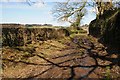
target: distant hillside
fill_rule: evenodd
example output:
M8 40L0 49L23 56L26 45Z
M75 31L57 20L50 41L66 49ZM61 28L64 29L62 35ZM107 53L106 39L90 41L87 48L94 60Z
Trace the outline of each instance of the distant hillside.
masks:
M11 24L7 23L9 24L0 24L0 27L9 28L17 27L15 28L24 26L26 27L28 27L39 26L37 27L44 26L54 26L51 24L24 24L26 25L20 24Z
M25 25L19 24L0 24L1 27L4 28L16 28L23 27Z

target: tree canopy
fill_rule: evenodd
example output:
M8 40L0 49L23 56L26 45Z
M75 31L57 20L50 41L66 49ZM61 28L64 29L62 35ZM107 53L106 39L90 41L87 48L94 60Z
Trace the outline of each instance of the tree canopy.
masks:
M80 21L85 14L86 13L85 4L86 6L86 1L84 2L66 2L62 3L64 2L60 3L62 2L57 2L52 12L53 12L53 15L60 21L67 21L71 23L71 26L79 26L80 25Z
M57 2L55 6L52 11L54 16L55 16L58 21L66 21L71 23L71 26L79 26L80 24L80 22L82 18L85 14L86 12L86 8L84 7L88 7L91 6L95 8L96 10L96 15L98 19L104 12L104 11L112 9L117 5L117 8L119 4L120 6L120 3L118 2L115 3L113 0L109 0L106 2L103 0L92 0L91 4L90 2L89 4L88 0L75 2L70 2L70 0L66 0L66 2Z

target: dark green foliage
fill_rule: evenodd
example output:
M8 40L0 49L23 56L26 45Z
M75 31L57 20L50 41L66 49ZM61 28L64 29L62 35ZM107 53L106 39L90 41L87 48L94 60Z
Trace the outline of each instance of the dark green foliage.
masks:
M89 34L95 37L101 36L100 35L100 27L96 25L100 25L97 23L99 21L95 19L95 20L92 21L89 26L90 26L89 29ZM101 24L101 23L100 22L100 24Z
M120 48L120 10L119 13L118 13L111 19L107 22L106 27L106 28L102 37L101 36L101 41L103 41L105 43L110 44L114 46L116 46Z
M98 19L93 20L90 24L89 31L90 35L101 38L99 40L99 41L105 44L120 48L120 10L118 9L114 9L116 10L111 10L105 11L103 15Z

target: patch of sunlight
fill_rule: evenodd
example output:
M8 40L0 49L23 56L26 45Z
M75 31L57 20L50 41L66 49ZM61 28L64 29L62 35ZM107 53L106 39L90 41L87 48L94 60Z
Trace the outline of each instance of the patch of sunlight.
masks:
M52 42L44 42L47 44L51 46L52 47L59 48L63 48L67 47L63 44L55 40L50 41Z
M40 55L44 56L45 57L56 54L56 50L52 51L54 50L48 49L41 49L40 51ZM42 53L44 54L41 54Z
M70 38L73 38L77 36L82 37L86 36L86 34L78 34L74 33L70 35Z
M28 62L37 64L45 62L44 59L42 59L37 56L34 56L27 59L30 61Z

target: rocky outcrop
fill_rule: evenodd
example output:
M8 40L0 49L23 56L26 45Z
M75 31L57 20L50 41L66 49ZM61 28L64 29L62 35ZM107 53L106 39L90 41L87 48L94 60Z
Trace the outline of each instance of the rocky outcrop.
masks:
M98 40L106 45L112 46L120 48L120 10L116 9L118 10L113 10L105 11L105 13L98 19L93 20L90 24L89 27L89 34L95 37L101 38Z
M19 27L15 28L17 27L8 28L4 27L2 29L2 43L3 41L2 45L5 46L22 46L24 45L33 43L37 42L42 41L53 39L57 39L62 38L66 36L69 36L69 32L65 29L59 28L31 28Z

